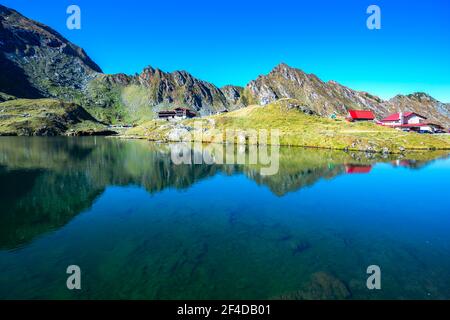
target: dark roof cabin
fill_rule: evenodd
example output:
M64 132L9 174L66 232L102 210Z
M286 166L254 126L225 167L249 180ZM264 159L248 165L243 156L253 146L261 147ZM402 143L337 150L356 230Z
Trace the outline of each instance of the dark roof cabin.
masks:
M161 119L175 118L176 114L176 112L174 111L162 111L158 112L158 117Z
M173 110L165 110L158 112L158 118L162 119L179 118L184 118L182 119L188 118L192 118L196 116L196 114L192 111L186 108L182 108L180 107Z
M177 117L188 118L192 118L196 116L196 113L195 113L190 110L186 108L182 108L180 107L175 109L176 115Z

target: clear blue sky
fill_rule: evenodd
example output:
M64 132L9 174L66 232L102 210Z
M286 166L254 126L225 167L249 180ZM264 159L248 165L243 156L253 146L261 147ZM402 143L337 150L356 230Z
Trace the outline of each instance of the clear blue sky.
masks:
M368 91L387 99L398 93L410 93L416 91L425 91L445 102L450 102L450 0L411 1L407 0L312 0L308 1L294 0L229 0L225 1L207 0L127 0L123 1L113 0L0 0L2 4L15 9L27 16L51 26L73 42L84 48L106 73L135 73L150 65L168 71L187 70L195 76L220 86L227 84L245 85L260 74L267 73L279 62L285 62L292 66L317 75L324 80L335 80L355 89ZM382 30L369 31L366 26L366 9L371 4L380 5L382 12ZM66 26L66 8L71 4L78 4L82 11L82 30L68 30Z

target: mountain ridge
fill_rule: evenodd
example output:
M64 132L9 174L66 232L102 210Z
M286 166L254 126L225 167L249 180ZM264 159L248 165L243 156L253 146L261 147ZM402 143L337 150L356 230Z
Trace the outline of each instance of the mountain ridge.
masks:
M367 109L373 111L377 117L381 119L391 113L402 111L411 111L422 114L430 120L450 126L450 103L443 103L425 93L418 92L407 95L398 95L388 100L384 100L377 96L364 91L356 91L333 80L324 82L314 74L308 74L301 70L291 67L284 63L280 63L269 74L260 76L255 80L251 81L247 86L260 105L266 105L281 98L293 98L302 102L322 116L328 116L332 113L346 115L349 109Z
M379 119L397 111L412 111L424 115L431 121L450 126L450 103L443 103L424 93L414 93L407 95L398 95L389 100L384 100L367 92L354 90L333 80L325 82L313 73L308 73L283 63L278 64L268 74L260 75L245 86L226 85L220 88L212 83L202 80L183 70L168 72L149 66L136 75L118 74L104 74L101 69L86 53L83 49L73 44L56 31L45 25L25 17L16 11L0 5L0 87L0 91L7 95L22 98L55 98L80 104L101 121L116 122L134 122L155 117L157 112L163 109L185 106L194 110L201 116L243 108L253 104L267 105L279 99L297 99L301 105L326 118L333 114L346 116L349 109L365 109L373 111Z
M97 74L102 72L101 68L89 57L83 49L73 44L56 31L41 23L27 18L16 11L0 4L0 67L2 71L0 75L0 91L15 96L25 98L35 98L65 96L82 89L85 84Z

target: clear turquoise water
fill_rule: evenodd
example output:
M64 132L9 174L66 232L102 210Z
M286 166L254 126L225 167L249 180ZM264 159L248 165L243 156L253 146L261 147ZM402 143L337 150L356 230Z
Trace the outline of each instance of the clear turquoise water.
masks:
M199 165L172 165L168 146L139 141L123 141L99 138L0 138L0 299L275 299L279 298L364 299L450 299L450 160L443 154L414 155L410 159L384 158L363 154L293 148L281 150L280 171L276 176L261 176L253 166ZM69 291L66 287L66 268L74 263L82 269L82 291ZM372 292L366 288L366 267L379 264L382 272L382 290ZM356 165L372 169L364 174L349 174Z

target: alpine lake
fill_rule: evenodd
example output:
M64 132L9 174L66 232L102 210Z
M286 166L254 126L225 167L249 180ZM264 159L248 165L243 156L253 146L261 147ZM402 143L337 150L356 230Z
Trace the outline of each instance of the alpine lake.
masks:
M450 299L450 161L448 151L391 155L283 147L279 148L279 168L275 175L263 175L258 164L174 164L171 155L177 145L97 137L73 138L37 138L3 137L0 141L0 299L352 299ZM369 290L366 284L368 278L367 267L377 265L381 271L381 290ZM80 266L81 274L81 290L69 290L66 285L70 265Z

